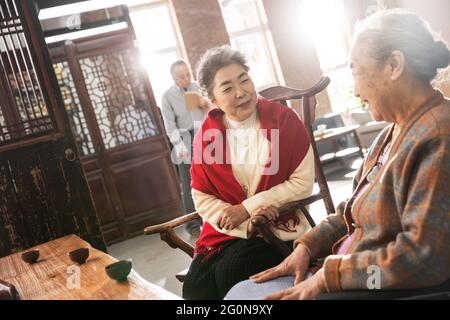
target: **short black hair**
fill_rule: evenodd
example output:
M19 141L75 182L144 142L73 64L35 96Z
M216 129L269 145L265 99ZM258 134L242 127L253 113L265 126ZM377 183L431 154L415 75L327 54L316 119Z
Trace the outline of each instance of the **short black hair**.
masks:
M219 70L230 65L235 64L242 66L247 73L249 69L245 55L240 51L235 49L228 45L222 45L224 46L215 47L206 51L200 59L197 69L197 78L200 86L204 94L207 94L210 99L214 99L212 92L214 79L217 72Z

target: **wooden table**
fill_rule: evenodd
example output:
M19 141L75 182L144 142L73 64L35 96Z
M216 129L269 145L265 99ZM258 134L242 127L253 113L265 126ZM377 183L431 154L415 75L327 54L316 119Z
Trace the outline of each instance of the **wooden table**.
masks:
M131 300L135 299L140 300L175 300L181 298L176 295L141 278L133 269L125 282L120 283L108 277L104 269L107 265L118 260L101 251L94 249L86 242L74 235L70 235L36 246L40 252L40 258L36 264L28 264L22 261L20 252L0 259L0 278L14 285L20 294L22 299L43 300L51 299L100 300ZM83 265L78 265L69 259L67 252L81 247L90 247L90 254L88 260ZM80 287L76 289L75 270L77 266L81 277L79 283Z
M321 156L321 162L324 163L336 159L341 160L342 158L351 156L358 155L362 158L364 158L363 148L362 147L358 135L356 131L359 127L359 125L352 126L342 127L333 128L325 130L325 133L314 137L315 142L319 143L327 141L331 141L333 144L333 153ZM352 135L356 144L356 147L343 149L338 147L337 142L338 139L348 135Z

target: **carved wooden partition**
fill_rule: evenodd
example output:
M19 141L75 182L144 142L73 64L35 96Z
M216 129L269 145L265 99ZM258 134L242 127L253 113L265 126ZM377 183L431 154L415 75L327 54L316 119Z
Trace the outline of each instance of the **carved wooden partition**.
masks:
M170 157L170 151L166 136L149 81L144 69L139 65L139 53L136 43L134 31L125 6L93 11L79 16L80 28L94 26L125 23L126 27L121 29L91 36L49 44L50 55L66 109L92 193L106 243L113 243L143 233L143 229L148 225L163 222L179 216L182 212L178 178ZM56 21L42 21L44 26L54 26L43 30L53 36L57 29L66 32L63 24ZM59 21L67 21L67 17L60 17Z
M106 249L85 177L77 154L76 147L58 88L35 8L31 1L21 0L1 0L0 5L0 257L65 235L74 233L79 235L94 246L102 250Z

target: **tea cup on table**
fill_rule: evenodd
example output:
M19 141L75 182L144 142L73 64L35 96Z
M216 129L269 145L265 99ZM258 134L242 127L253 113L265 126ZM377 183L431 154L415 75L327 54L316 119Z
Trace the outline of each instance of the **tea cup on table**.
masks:
M30 250L23 253L21 255L22 260L30 264L36 263L36 262L39 258L40 254L39 249L32 249L34 250Z
M325 134L325 133L327 126L328 125L322 124L320 125L318 125L317 128L318 133L321 135Z
M89 248L87 247L82 247L84 248L79 248L75 250L69 252L68 255L72 261L77 263L80 264L84 264L88 258L89 256Z

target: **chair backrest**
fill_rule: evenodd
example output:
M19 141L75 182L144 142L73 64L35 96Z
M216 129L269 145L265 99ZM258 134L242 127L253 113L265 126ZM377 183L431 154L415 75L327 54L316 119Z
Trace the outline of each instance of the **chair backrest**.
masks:
M313 128L312 126L315 120L315 115L317 103L315 95L323 91L331 81L328 77L322 77L315 85L308 89L296 89L284 86L276 86L265 89L259 92L260 95L271 101L279 101L286 105L286 100L301 100L301 114L300 116L308 132L314 154L315 171L315 175L320 191L308 198L310 203L320 200L323 200L327 213L330 214L335 213L335 209L329 189L323 170L314 137Z

